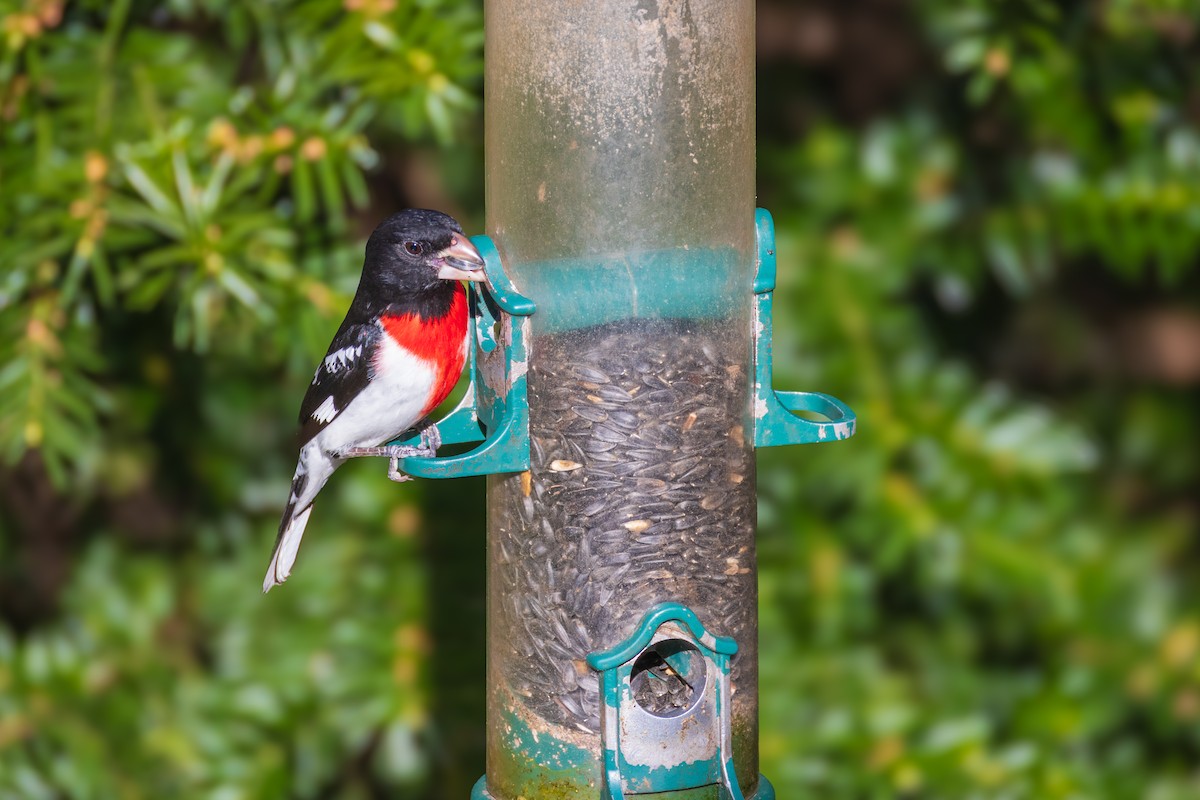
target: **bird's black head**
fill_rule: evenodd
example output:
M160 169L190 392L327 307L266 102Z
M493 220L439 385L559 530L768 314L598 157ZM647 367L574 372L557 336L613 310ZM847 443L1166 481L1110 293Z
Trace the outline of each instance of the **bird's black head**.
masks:
M422 209L409 209L390 216L374 230L367 242L363 281L384 302L400 302L423 295L449 293L457 280L484 281L483 259L464 234L462 228L452 217L437 211Z

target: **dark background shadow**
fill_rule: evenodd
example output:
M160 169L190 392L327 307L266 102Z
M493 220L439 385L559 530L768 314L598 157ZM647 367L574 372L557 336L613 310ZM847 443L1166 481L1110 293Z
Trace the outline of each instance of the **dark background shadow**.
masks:
M486 691L486 586L486 535L485 492L486 478L474 477L444 481L428 481L424 491L423 561L428 565L430 651L427 666L431 691L433 779L424 796L432 800L465 800L485 768L484 736Z

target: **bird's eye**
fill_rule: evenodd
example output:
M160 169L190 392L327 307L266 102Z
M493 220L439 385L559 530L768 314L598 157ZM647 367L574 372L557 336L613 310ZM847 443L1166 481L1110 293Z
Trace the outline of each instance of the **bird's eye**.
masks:
M403 244L406 251L413 256L417 256L423 254L423 248L421 243L407 239Z

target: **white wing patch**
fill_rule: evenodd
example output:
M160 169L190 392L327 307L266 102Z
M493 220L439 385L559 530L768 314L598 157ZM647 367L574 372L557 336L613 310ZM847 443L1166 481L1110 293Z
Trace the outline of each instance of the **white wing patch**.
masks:
M326 369L331 372L340 370L342 368L349 365L362 354L362 345L348 346L340 349L326 356L324 363Z
M329 422L337 414L337 409L332 396L328 396L323 403L314 410L311 417L321 423Z
M362 355L364 345L358 344L345 347L327 355L323 362L322 368L328 373L335 373L351 365ZM314 374L312 384L316 384L321 374L321 367Z

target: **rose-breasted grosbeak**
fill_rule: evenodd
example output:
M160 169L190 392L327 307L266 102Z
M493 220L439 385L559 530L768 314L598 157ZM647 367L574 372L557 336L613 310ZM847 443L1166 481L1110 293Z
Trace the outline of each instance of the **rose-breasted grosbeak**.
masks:
M405 210L386 219L367 241L364 265L356 295L310 385L300 409L300 453L288 503L281 521L274 553L263 584L264 592L288 578L318 491L347 457L366 454L397 455L379 446L423 422L421 452L431 455L438 445L435 428L428 424L427 415L449 394L459 378L467 353L468 307L463 281L482 281L484 261L453 218L432 210ZM390 477L403 480L393 459Z

